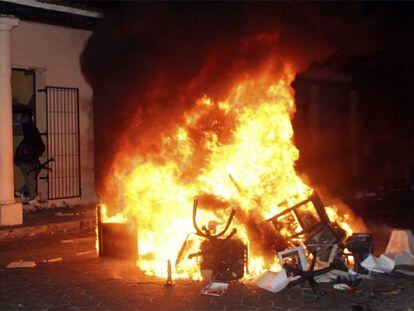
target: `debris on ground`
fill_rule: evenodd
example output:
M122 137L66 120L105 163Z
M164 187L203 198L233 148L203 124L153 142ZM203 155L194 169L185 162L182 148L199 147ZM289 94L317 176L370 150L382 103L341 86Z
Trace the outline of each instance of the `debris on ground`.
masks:
M372 279L376 273L390 273L394 271L409 275L414 275L414 236L410 230L394 230L391 235L386 252L378 257L374 256L373 237L372 233L354 233L350 236L336 223L331 221L323 204L318 194L314 192L311 196L300 202L265 220L264 223L269 224L274 231L274 239L278 244L272 244L273 250L277 255L281 269L279 272L267 271L255 277L252 282L258 287L274 293L281 291L287 287L292 287L302 283L307 283L309 289L313 290L313 296L318 297L317 287L319 283L334 283L333 288L337 290L348 291L356 293L361 291L360 284L363 280ZM185 258L184 253L190 251L191 242L189 238L191 234L204 238L198 251L188 255L188 259L199 258L200 272L204 279L212 282L200 292L205 295L222 296L226 291L230 282L242 279L246 270L248 274L248 257L247 246L236 236L237 230L233 229L225 238L224 234L228 231L236 211L232 210L223 230L217 230L219 223L211 220L206 226L198 227L196 220L198 202L195 198L193 209L193 225L196 232L188 234L177 256L175 263L176 268ZM378 292L372 292L376 295L383 295Z
M78 240L76 239L69 239L65 240L61 240L61 243L67 244L72 243L78 243Z
M347 284L343 283L336 283L338 284L334 284L333 287L334 289L343 291L358 292L361 290L354 288Z
M63 261L63 258L61 257L56 257L58 258L54 258L43 260L43 263L53 263Z
M373 255L369 255L362 263L361 261L361 266L369 271L381 273L389 273L394 269L395 265L395 264L394 260L384 255L379 256L381 257L376 257Z
M78 243L83 242L88 242L95 241L96 239L96 237L82 237L78 238L72 239L67 239L61 240L61 243L66 244Z
M37 207L30 204L24 204L22 205L23 207L23 212L26 213L35 212L39 209L35 208Z
M76 253L77 256L80 256L90 254L96 253L96 250L87 250L89 251L85 251Z
M397 290L373 290L370 292L370 296L373 297L380 296L397 295L401 293L401 290L399 289L395 289Z
M410 230L406 230L394 229L391 234L385 253L386 256L393 259L397 265L414 265L414 235Z
M12 262L7 265L6 268L32 268L36 266L36 263L33 261L19 261L15 262Z
M227 293L229 286L229 284L225 282L218 282L214 281L210 283L205 287L201 290L201 294L204 295L211 296L215 296L217 297L222 296Z
M64 217L71 216L76 216L80 215L80 213L66 212L57 212L53 214L56 216L60 216Z
M285 269L283 269L278 273L269 271L265 272L257 277L255 278L253 282L259 287L269 291L273 293L279 292L280 291L287 287L290 282L290 281L296 279L292 276L288 277L288 276Z
M59 208L72 208L74 207L70 205L66 202L64 201L63 200L59 206Z

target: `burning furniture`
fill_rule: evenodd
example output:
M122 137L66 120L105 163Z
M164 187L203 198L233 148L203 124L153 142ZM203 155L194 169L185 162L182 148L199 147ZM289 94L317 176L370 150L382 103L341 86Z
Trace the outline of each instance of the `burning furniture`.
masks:
M274 226L277 234L280 234L288 238L288 243L292 246L296 246L304 243L308 251L316 256L319 265L329 266L333 261L338 266L344 266L341 254L344 248L343 241L345 237L345 231L336 224L331 222L325 210L325 208L318 194L315 192L305 200L296 204L292 207L286 209L280 213L268 219Z
M200 270L206 275L210 274L212 280L223 281L230 281L240 279L244 276L244 269L247 264L247 246L239 239L234 237L237 232L237 229L233 229L230 234L224 237L229 228L235 214L235 210L233 209L222 232L216 233L217 226L218 224L214 221L209 223L207 227L203 226L200 230L197 224L196 219L198 203L195 198L193 208L193 224L197 235L205 239L200 246L200 251L189 255L190 258L200 257Z
M360 260L365 258L367 253L372 252L372 236L368 234L359 234L351 237L344 241L346 235L344 230L339 227L336 223L331 222L325 210L325 208L318 194L315 191L309 198L295 205L268 219L273 225L277 234L285 236L289 245L298 247L278 253L281 265L289 275L294 275L298 277L288 285L293 286L304 281L308 282L311 288L315 287L317 283L315 277L326 273L334 269L348 271L348 266L350 262L347 258L352 256L354 259L355 270L360 271ZM310 260L310 264L308 267L308 261L303 252L302 243L306 248ZM346 250L352 252L347 254Z

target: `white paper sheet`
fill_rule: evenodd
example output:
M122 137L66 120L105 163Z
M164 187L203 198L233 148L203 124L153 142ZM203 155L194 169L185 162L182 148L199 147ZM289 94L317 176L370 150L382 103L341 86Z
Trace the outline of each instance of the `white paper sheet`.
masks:
M36 266L36 263L33 261L20 261L16 262L12 262L7 265L6 268L32 268Z
M268 271L257 277L254 281L255 284L259 287L272 292L275 293L280 291L287 287L290 281L295 279L297 279L292 277L288 277L285 269L282 269L279 273Z
M371 254L365 260L361 262L361 266L370 271L382 273L387 273L391 272L394 268L395 264L394 260L384 255L379 256L381 257L376 257Z

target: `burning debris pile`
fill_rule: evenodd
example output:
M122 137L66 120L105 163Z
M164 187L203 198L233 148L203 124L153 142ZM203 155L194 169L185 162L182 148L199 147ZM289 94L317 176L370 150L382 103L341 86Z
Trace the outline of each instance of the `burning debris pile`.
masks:
M106 255L105 247L118 254L116 239L121 238L135 244L125 256L136 259L140 269L153 276L174 278L205 279L226 282L263 275L256 284L274 291L305 281L312 285L324 278L343 277L351 267L356 275L366 269L389 270L386 259L372 257L372 235L358 232L365 231L348 209L330 204L324 205L320 197L294 170L300 154L294 143L292 121L296 110L292 85L297 73L304 71L311 63L320 61L339 51L358 54L363 50L372 50L372 31L365 23L361 26L351 17L338 28L325 26L337 24L325 21L325 16L337 20L335 15L321 11L318 19L306 8L288 4L286 8L242 5L236 10L231 5L225 9L216 5L208 11L198 4L190 9L183 6L125 11L92 36L83 56L83 71L94 89L96 120L95 131L99 136L97 167L105 167L100 176L102 205L100 209L99 252ZM215 285L207 289L216 293L225 291L226 285ZM360 42L352 44L356 36Z
M174 278L206 279L213 282L203 290L205 294L224 295L230 281L255 278L256 285L274 292L306 281L313 289L318 282L341 279L341 288L350 288L366 271L388 272L394 269L395 260L384 255L378 258L372 256L373 244L372 234L363 233L354 234L352 229L361 230L349 211L325 206L318 194L302 182L295 172L294 166L299 154L292 141L293 130L290 122L295 110L292 91L290 86L293 76L287 67L284 77L274 82L263 72L260 79L248 80L236 85L225 101L215 102L206 96L199 99L196 105L186 112L174 130L163 137L161 148L156 153L139 154L121 153L113 174L108 181L114 190L108 201L113 207L102 204L99 215L99 250L101 255L116 255L136 259L139 267L147 274L165 278L168 270L167 286L171 286ZM121 211L113 213L117 206Z
M186 111L173 130L162 137L161 147L156 152L140 155L139 151L120 153L112 174L108 180L111 196L107 197L109 208L104 204L102 208L102 223L129 223L136 229L138 238L138 266L148 274L165 277L167 261L173 262L172 277L199 279L203 277L227 281L259 274L267 270L278 270L282 267L276 259L277 252L305 244L309 254L315 254L319 268L324 263L328 266L333 262L344 265L351 253L346 256L345 237L352 235L351 225L355 227L349 211L338 212L335 207L325 207L316 193L297 176L294 167L298 152L293 143L293 132L291 121L295 111L293 92L290 85L294 77L292 69L287 65L279 78L275 80L272 65L268 65L255 77L247 78L234 86L224 101L214 101L205 95L198 100L195 106ZM193 206L193 219L191 215L191 206Z

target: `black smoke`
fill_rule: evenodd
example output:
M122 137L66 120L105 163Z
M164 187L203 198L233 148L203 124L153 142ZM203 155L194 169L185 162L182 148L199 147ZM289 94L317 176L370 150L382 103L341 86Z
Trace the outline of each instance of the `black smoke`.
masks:
M383 19L381 11L354 3L301 3L279 2L249 3L225 2L135 3L121 3L112 7L106 14L100 25L92 35L81 57L82 70L94 93L94 120L97 189L100 193L104 178L110 169L116 154L122 148L139 147L143 154L157 151L160 134L167 132L172 125L180 121L183 112L194 104L194 100L204 94L219 100L239 78L256 75L265 62L272 58L276 77L286 62L291 63L298 72L305 70L310 63L322 60L339 51L344 55L362 54L374 51L381 46L382 23Z

